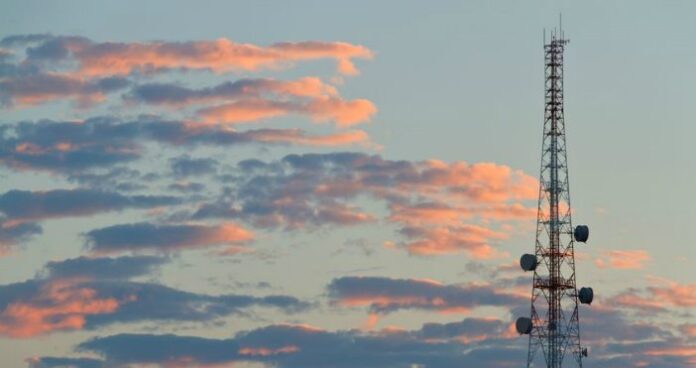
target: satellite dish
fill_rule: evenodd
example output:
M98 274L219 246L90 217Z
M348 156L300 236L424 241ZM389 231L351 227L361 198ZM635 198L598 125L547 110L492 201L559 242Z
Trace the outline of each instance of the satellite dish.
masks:
M521 317L517 319L516 324L516 329L519 334L530 334L533 326L531 319L526 317Z
M591 305L591 304L593 300L593 289L590 287L584 287L580 289L579 294L579 299L581 303Z
M538 262L536 256L531 254L525 254L521 256L520 261L520 267L525 271L533 271L537 268Z
M585 225L579 225L575 227L574 233L574 237L576 241L586 243L589 237L589 227Z

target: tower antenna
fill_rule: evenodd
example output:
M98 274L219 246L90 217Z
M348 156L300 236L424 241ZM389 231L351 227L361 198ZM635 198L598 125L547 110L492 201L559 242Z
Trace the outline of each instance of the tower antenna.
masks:
M581 347L578 304L591 304L593 299L593 289L588 287L577 289L574 256L575 242L585 243L589 236L589 229L586 225L572 226L566 143L564 111L563 58L564 50L569 41L563 37L562 18L559 14L559 29L551 31L550 42L544 42L545 62L545 101L539 195L535 250L535 254L524 254L520 260L520 266L525 271L533 272L533 279L530 317L517 318L516 326L518 333L529 335L527 368L543 361L547 368L561 368L566 360L573 366L582 367L583 358L588 355L588 349Z

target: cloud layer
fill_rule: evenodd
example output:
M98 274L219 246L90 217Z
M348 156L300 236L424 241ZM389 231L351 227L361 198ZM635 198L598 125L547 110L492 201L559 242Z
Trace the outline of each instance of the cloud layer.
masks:
M204 322L231 315L255 306L274 307L289 313L305 309L310 305L287 295L272 295L260 297L237 294L211 295L180 290L156 283L131 281L132 278L149 273L156 267L166 262L165 259L148 257L123 257L119 258L81 258L48 263L38 277L27 281L0 286L0 335L15 338L27 338L59 331L91 329L110 324L117 323L157 321L161 323L172 322Z

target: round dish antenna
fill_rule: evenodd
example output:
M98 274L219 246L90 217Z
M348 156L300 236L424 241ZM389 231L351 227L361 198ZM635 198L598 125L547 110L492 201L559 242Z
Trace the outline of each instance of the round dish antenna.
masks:
M589 237L589 227L585 225L579 225L575 227L574 231L574 235L575 241L579 242L586 243Z
M580 289L578 296L581 303L591 305L593 298L594 294L593 293L593 289L590 287L584 287Z
M537 268L538 262L536 256L532 254L525 254L521 256L520 261L520 267L525 271L533 271Z
M525 317L521 317L517 319L516 324L516 329L519 334L530 334L531 331L533 326L532 321L530 318Z

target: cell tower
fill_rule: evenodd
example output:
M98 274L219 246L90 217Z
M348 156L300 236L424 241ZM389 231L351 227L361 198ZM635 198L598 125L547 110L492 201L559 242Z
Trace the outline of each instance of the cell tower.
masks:
M535 254L524 254L519 261L522 270L533 272L533 281L530 317L520 317L515 325L520 334L529 334L529 345L527 367L542 366L541 361L549 368L559 368L564 365L582 367L582 359L587 356L587 349L581 346L578 309L578 303L591 304L593 297L593 288L576 288L574 242L586 242L589 235L589 227L582 225L572 227L565 131L563 81L563 52L569 41L565 38L561 27L551 32L549 43L544 36L545 68L545 106L538 209L536 235Z

